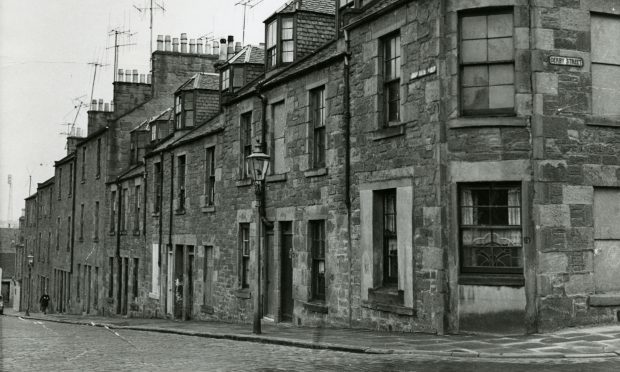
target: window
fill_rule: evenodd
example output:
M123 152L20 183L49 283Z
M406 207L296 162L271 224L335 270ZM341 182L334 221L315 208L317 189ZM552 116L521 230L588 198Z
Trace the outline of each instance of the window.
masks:
M155 199L154 201L153 212L159 214L162 200L161 189L161 172L162 170L161 163L158 162L154 164L153 180L153 184Z
M72 225L71 223L71 216L67 217L67 241L66 250L70 252L71 236Z
M47 248L46 257L46 261L49 262L50 260L50 255L51 241L52 237L51 235L51 231L49 232L48 233Z
M61 226L60 217L57 218L56 231L56 251L60 250L59 249L60 241L60 230Z
M116 191L112 191L111 193L110 204L111 208L110 209L110 233L114 233L116 229L116 218L117 202Z
M101 140L100 137L97 141L97 157L96 172L96 176L97 178L100 177L101 171Z
M286 116L285 105L284 101L272 104L272 131L270 134L269 154L272 158L271 168L274 174L282 174L286 173L285 161L284 156L286 152L285 146Z
M249 280L250 258L250 228L249 224L245 223L240 225L240 258L241 256L240 265L240 278L241 288L249 288Z
M80 231L79 240L82 241L83 241L84 223L84 204L81 204L80 209Z
M293 29L293 18L283 18L281 25L281 40L282 58L281 56L282 63L288 63L293 61L294 57L294 52Z
M266 38L266 60L268 68L274 67L277 63L277 20L272 21L274 22L269 23L267 27Z
M325 221L320 220L318 221L310 221L311 252L312 258L312 266L311 270L312 282L312 299L319 300L325 300L325 290L326 286L325 281L325 250L326 245L325 232Z
M133 224L134 232L139 233L141 229L140 225L141 205L141 188L140 184L135 186L134 205L134 219Z
M194 126L194 91L180 93L180 94L175 97L175 126L177 129L181 129Z
M83 147L82 150L82 155L81 174L81 180L84 181L85 181L86 177L85 173L86 155L86 147Z
M177 180L178 190L178 206L177 210L181 211L185 209L186 188L186 184L185 180L186 176L186 159L185 155L180 155L177 160L178 168Z
M81 264L78 264L77 267L77 271L78 275L77 280L76 286L77 284L77 291L76 295L78 303L80 301L81 289L80 291L81 287L82 277Z
M108 296L109 298L113 298L114 292L114 258L110 256L109 261L109 273L108 280L109 284L108 289Z
M401 47L400 34L395 34L387 37L382 40L383 52L383 94L384 122L387 124L400 121L400 88L401 66L401 57L400 59Z
M94 232L94 240L97 241L98 241L99 237L99 201L96 201L95 203L94 216L94 228L93 226Z
M398 284L398 264L396 212L396 189L390 189L382 192L383 212L383 285Z
M226 69L222 71L222 91L225 91L229 89L230 87L230 69Z
M61 198L62 186L62 168L59 168L58 171L58 200L62 199Z
M215 147L211 147L206 149L205 162L205 185L206 205L210 206L214 205L215 189Z
M182 126L182 100L180 95L175 96L175 103L174 107L175 111L175 127L179 130Z
M242 160L241 162L242 166L242 178L249 178L251 175L251 168L250 161L246 158L252 154L252 125L251 127L252 112L248 112L241 115L240 122L241 138Z
M234 66L232 70L232 76L231 78L233 89L234 90L243 86L244 78L244 72L243 67L238 66Z
M611 119L620 119L620 87L617 85L620 80L620 46L617 39L620 34L620 17L616 16L596 14L592 14L591 19L591 28L592 48L591 53L592 67L592 114L598 116L607 117Z
M461 16L461 38L460 53L461 75L461 111L463 115L468 116L514 115L514 58L513 35L513 14L509 11L484 14L465 14Z
M210 305L212 296L212 283L213 261L213 246L204 246L203 271L203 281L204 285L203 296L203 305Z
M157 297L159 296L159 244L152 244L152 254L151 259L152 267L151 272L152 276L151 285L151 293Z
M157 140L157 126L154 122L152 125L151 123L150 129L151 141L153 141Z
M321 87L310 91L310 103L311 121L313 130L312 137L312 163L314 168L320 168L325 167L325 153L326 149L325 142L325 122L326 118L325 99L325 91L324 87Z
M69 165L69 178L68 191L68 195L71 195L72 193L73 175L73 163L72 163L70 164Z
M123 188L121 191L120 218L120 225L121 225L120 229L121 233L126 232L127 230L127 225L128 203L129 199L128 190L127 188Z
M460 220L461 271L465 273L522 273L522 243L520 186L516 184L488 183L468 184L461 185L459 194Z

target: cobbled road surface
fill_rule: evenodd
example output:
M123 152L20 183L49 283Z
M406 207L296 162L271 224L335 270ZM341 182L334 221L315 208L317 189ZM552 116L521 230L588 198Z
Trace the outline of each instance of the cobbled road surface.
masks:
M435 358L396 354L386 355L357 354L322 350L315 350L283 346L196 337L150 332L111 329L32 320L0 315L0 370L5 371L325 371L437 371L474 372L546 371L620 371L620 362L616 360L508 360Z

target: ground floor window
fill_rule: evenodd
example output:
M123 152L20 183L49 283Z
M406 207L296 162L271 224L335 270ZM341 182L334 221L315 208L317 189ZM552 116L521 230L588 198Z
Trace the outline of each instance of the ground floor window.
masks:
M519 184L507 183L473 183L469 184L461 184L459 188L459 230L461 265L461 273L490 273L494 274L509 273L522 273L523 268L521 205L521 188Z
M326 245L325 232L325 220L318 220L316 221L310 221L311 248L312 260L312 299L319 300L325 300L325 249Z
M240 224L240 278L241 288L249 288L249 280L250 258L250 227L248 223Z

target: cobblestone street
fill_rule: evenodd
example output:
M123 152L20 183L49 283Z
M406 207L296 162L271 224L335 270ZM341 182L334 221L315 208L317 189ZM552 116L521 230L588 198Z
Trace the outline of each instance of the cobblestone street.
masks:
M224 340L140 331L109 329L3 316L0 321L0 336L2 371L32 371L37 370L60 371L74 370L87 371L137 370L154 371L174 370L179 371L259 371L321 371L325 370L354 371L463 371L474 370L478 372L503 370L508 371L534 370L557 371L616 371L619 363L615 360L582 359L578 360L559 359L551 360L540 359L528 361L520 360L508 360L494 361L482 359L432 358L423 358L410 355L377 355L349 353Z

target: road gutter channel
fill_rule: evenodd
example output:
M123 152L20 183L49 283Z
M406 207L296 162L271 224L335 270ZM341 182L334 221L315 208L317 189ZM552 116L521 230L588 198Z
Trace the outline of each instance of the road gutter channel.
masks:
M410 350L401 350L377 348L370 348L351 346L329 343L318 343L274 337L269 338L262 336L203 332L179 330L155 327L133 326L121 326L108 323L100 323L47 318L28 317L14 314L5 314L5 315L27 319L77 325L93 326L103 328L163 333L208 338L250 342L314 349L318 349L363 354L389 354L456 357L461 358L494 358L503 359L512 358L541 359L578 358L582 359L589 358L615 358L620 356L620 349L602 353L567 354L554 352L493 353L468 351L454 351Z

